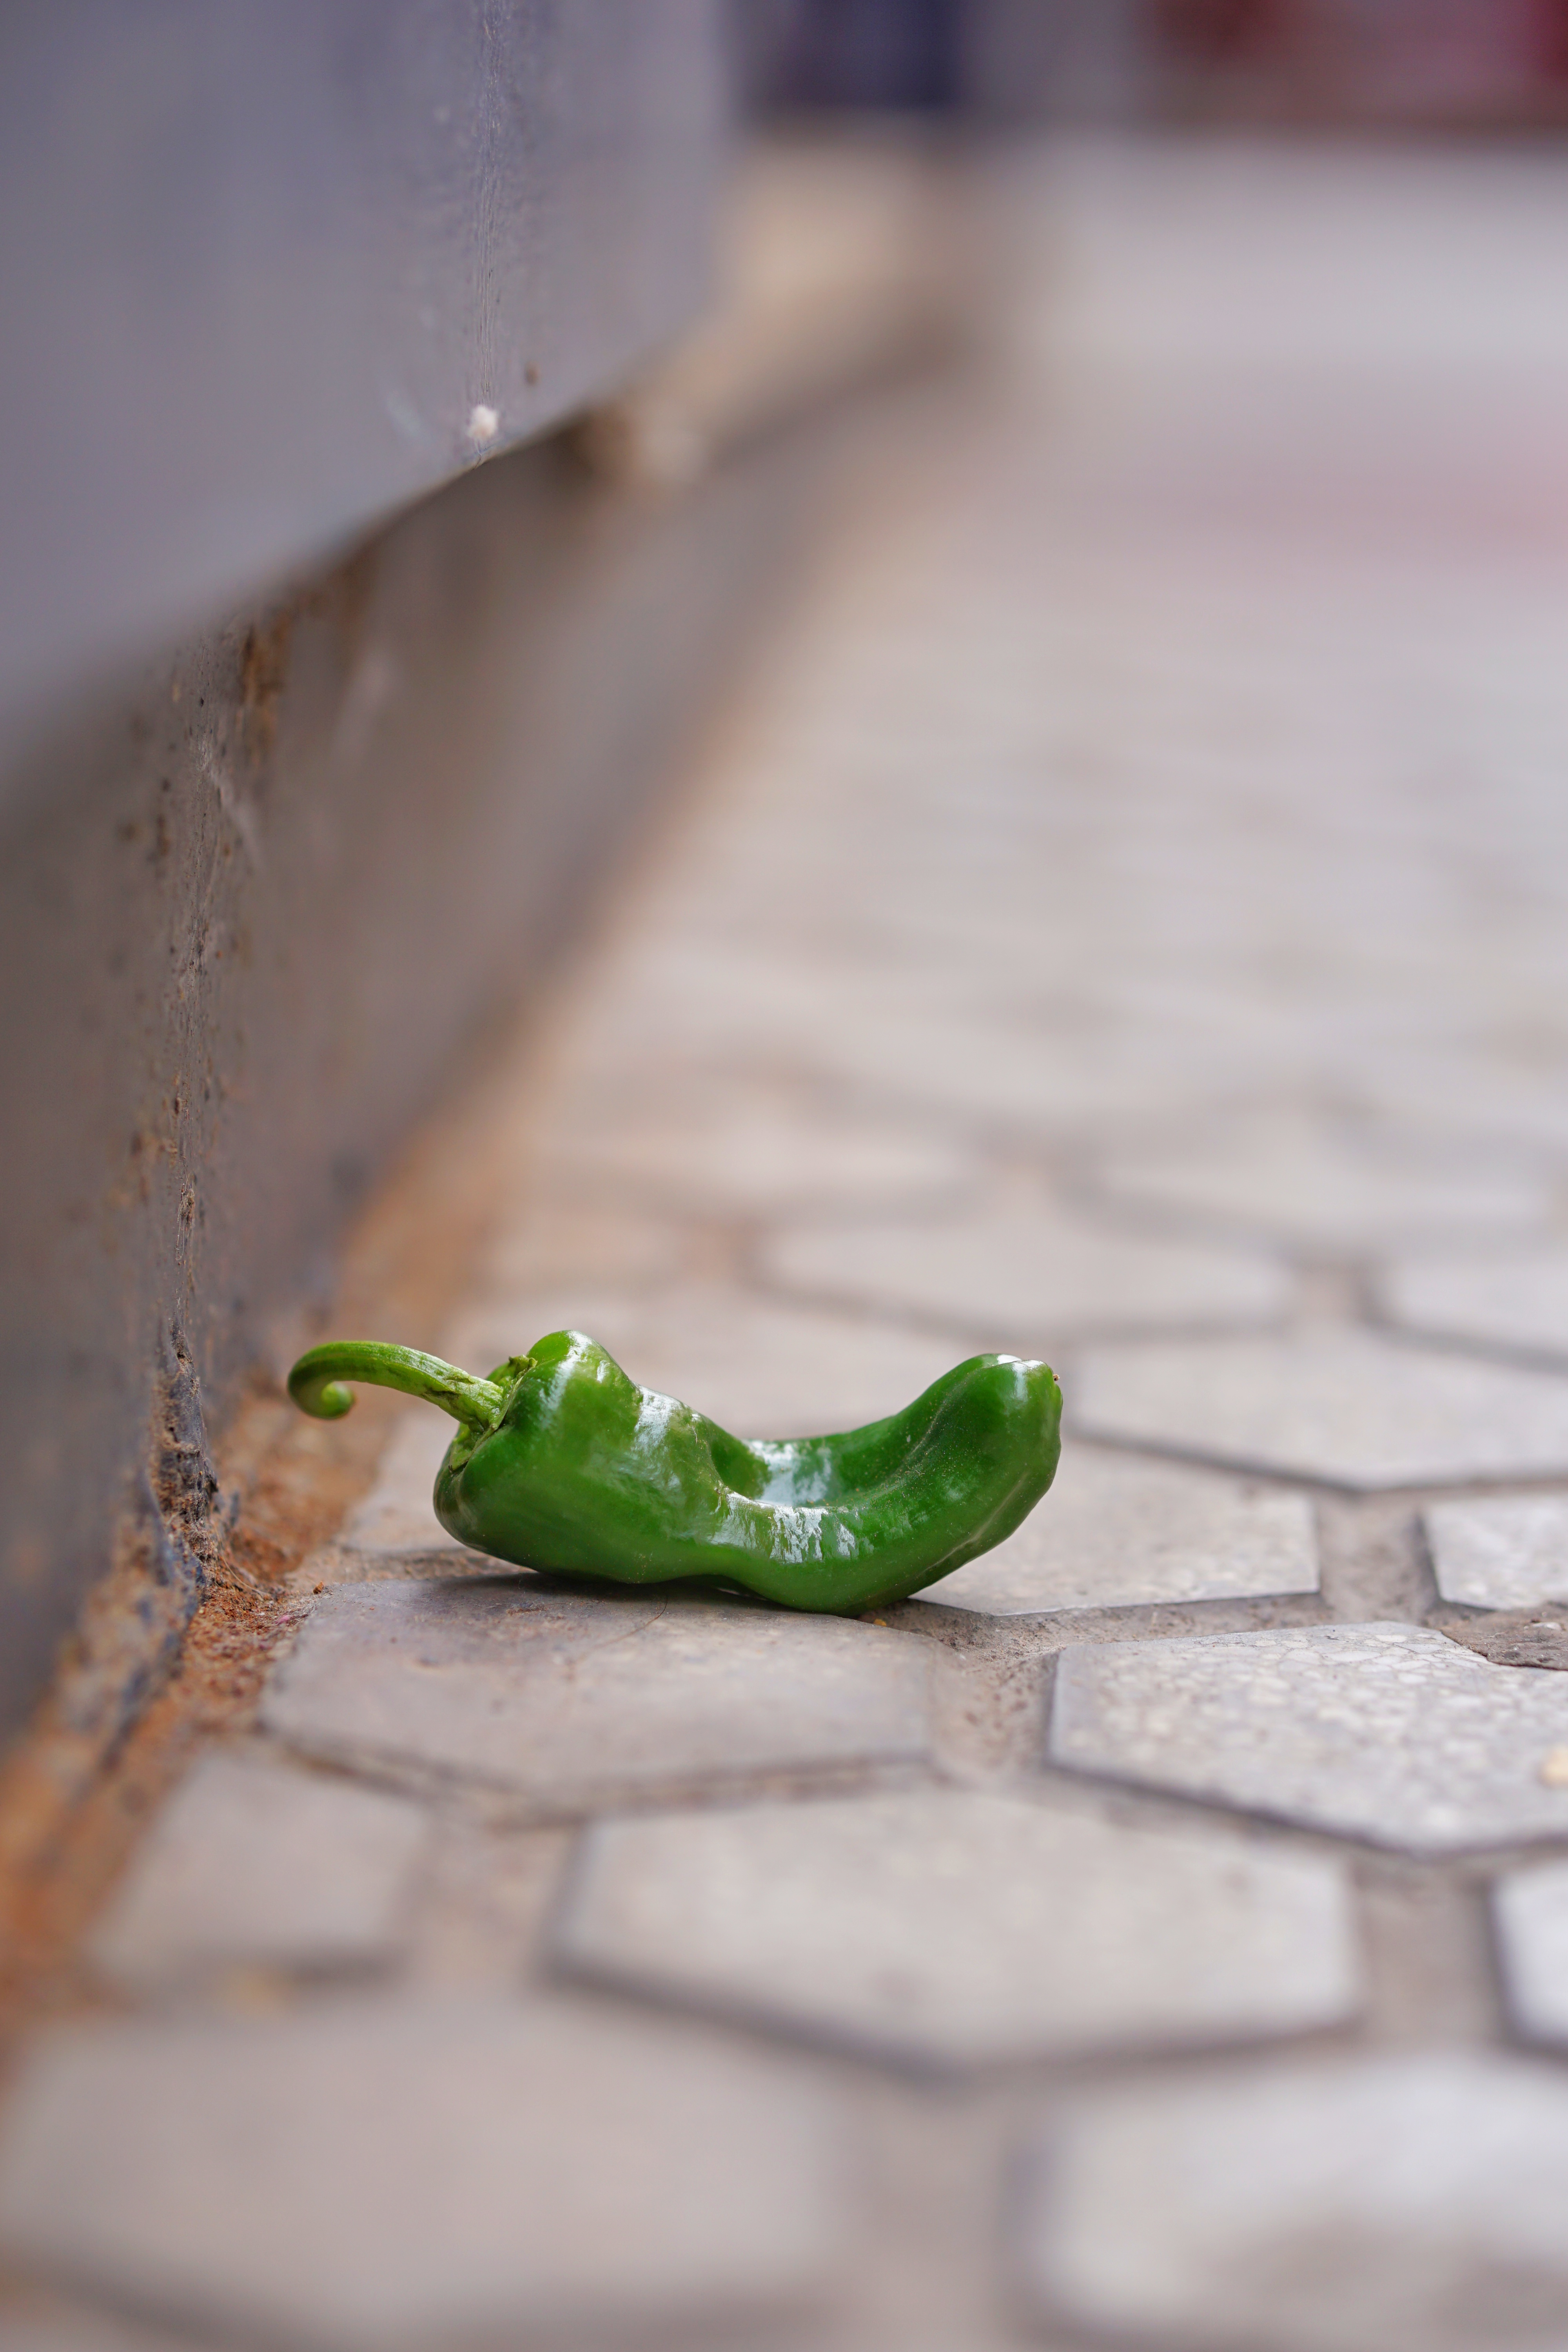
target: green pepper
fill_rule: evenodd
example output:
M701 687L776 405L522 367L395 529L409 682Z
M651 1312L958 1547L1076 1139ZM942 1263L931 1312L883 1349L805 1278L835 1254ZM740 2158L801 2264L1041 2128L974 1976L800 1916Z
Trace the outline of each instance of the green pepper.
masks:
M938 1580L1010 1535L1050 1485L1059 1454L1060 1390L1049 1367L1006 1355L978 1355L954 1367L900 1413L846 1433L775 1442L741 1440L677 1400L637 1387L603 1348L579 1332L558 1331L482 1379L410 1349L374 1342L327 1343L302 1355L289 1376L289 1393L305 1411L330 1419L350 1410L349 1381L393 1386L440 1405L459 1425L437 1477L434 1506L443 1527L466 1545L521 1566L619 1585L700 1582L823 1613L851 1613L898 1600Z

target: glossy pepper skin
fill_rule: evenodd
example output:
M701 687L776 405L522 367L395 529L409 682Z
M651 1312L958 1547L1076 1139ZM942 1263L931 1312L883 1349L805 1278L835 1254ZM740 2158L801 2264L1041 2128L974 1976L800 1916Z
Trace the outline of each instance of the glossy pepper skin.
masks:
M677 1400L637 1387L602 1347L580 1333L560 1330L481 1380L429 1356L379 1343L328 1343L303 1355L289 1375L289 1393L304 1410L330 1419L350 1409L350 1380L395 1386L437 1402L460 1423L437 1478L434 1507L445 1528L467 1545L518 1565L624 1586L701 1581L815 1612L852 1613L900 1599L944 1576L1011 1534L1051 1484L1059 1454L1060 1391L1047 1365L987 1354L961 1362L897 1415L847 1433L787 1441L742 1441Z

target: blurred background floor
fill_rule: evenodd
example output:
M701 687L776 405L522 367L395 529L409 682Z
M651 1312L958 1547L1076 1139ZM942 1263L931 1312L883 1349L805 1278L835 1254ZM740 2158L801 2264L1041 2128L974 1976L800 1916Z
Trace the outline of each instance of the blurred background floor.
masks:
M49 2025L26 2043L0 2130L0 2221L13 2294L0 2345L341 2347L703 2341L925 2352L1037 2342L1560 2349L1568 2337L1568 968L1564 163L1543 151L1270 149L1235 141L1022 146L987 165L986 358L874 415L800 596L732 699L639 871L462 1130L493 1192L484 1256L434 1339L486 1364L563 1322L593 1331L637 1377L754 1434L873 1418L978 1348L1048 1354L1062 1374L1070 1433L1058 1489L997 1553L871 1622L542 1593L447 1545L426 1501L444 1425L397 1411L377 1481L289 1586L277 1664L137 1843ZM615 462L689 463L712 366L607 428Z

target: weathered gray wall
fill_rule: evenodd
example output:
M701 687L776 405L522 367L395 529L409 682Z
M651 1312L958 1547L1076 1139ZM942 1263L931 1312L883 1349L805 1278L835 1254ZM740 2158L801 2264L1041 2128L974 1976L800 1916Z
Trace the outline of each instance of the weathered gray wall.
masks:
M718 0L26 0L0 12L0 712L79 685L86 664L157 645L279 572L320 556L489 448L533 435L603 392L694 313L705 293L725 105ZM494 413L490 441L470 432L476 409Z

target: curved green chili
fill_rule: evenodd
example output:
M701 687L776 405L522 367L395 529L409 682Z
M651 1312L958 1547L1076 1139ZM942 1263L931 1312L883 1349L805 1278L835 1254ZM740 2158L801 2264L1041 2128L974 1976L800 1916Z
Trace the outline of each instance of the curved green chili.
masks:
M289 1375L289 1396L307 1412L323 1419L342 1417L353 1407L350 1381L391 1387L419 1397L449 1412L467 1428L488 1430L500 1421L507 1391L494 1380L481 1380L433 1356L391 1343L338 1341L315 1348L299 1360Z
M952 1368L900 1413L847 1433L787 1441L742 1441L676 1400L637 1386L601 1346L579 1333L561 1331L481 1379L430 1357L384 1343L329 1343L302 1356L289 1375L289 1392L305 1411L333 1418L349 1409L349 1380L388 1385L426 1398L460 1423L437 1475L434 1506L443 1527L467 1545L513 1563L615 1584L653 1585L695 1580L807 1610L840 1614L889 1602L933 1582L1010 1535L1050 1485L1059 1453L1060 1391L1049 1367L1004 1355L977 1356Z

